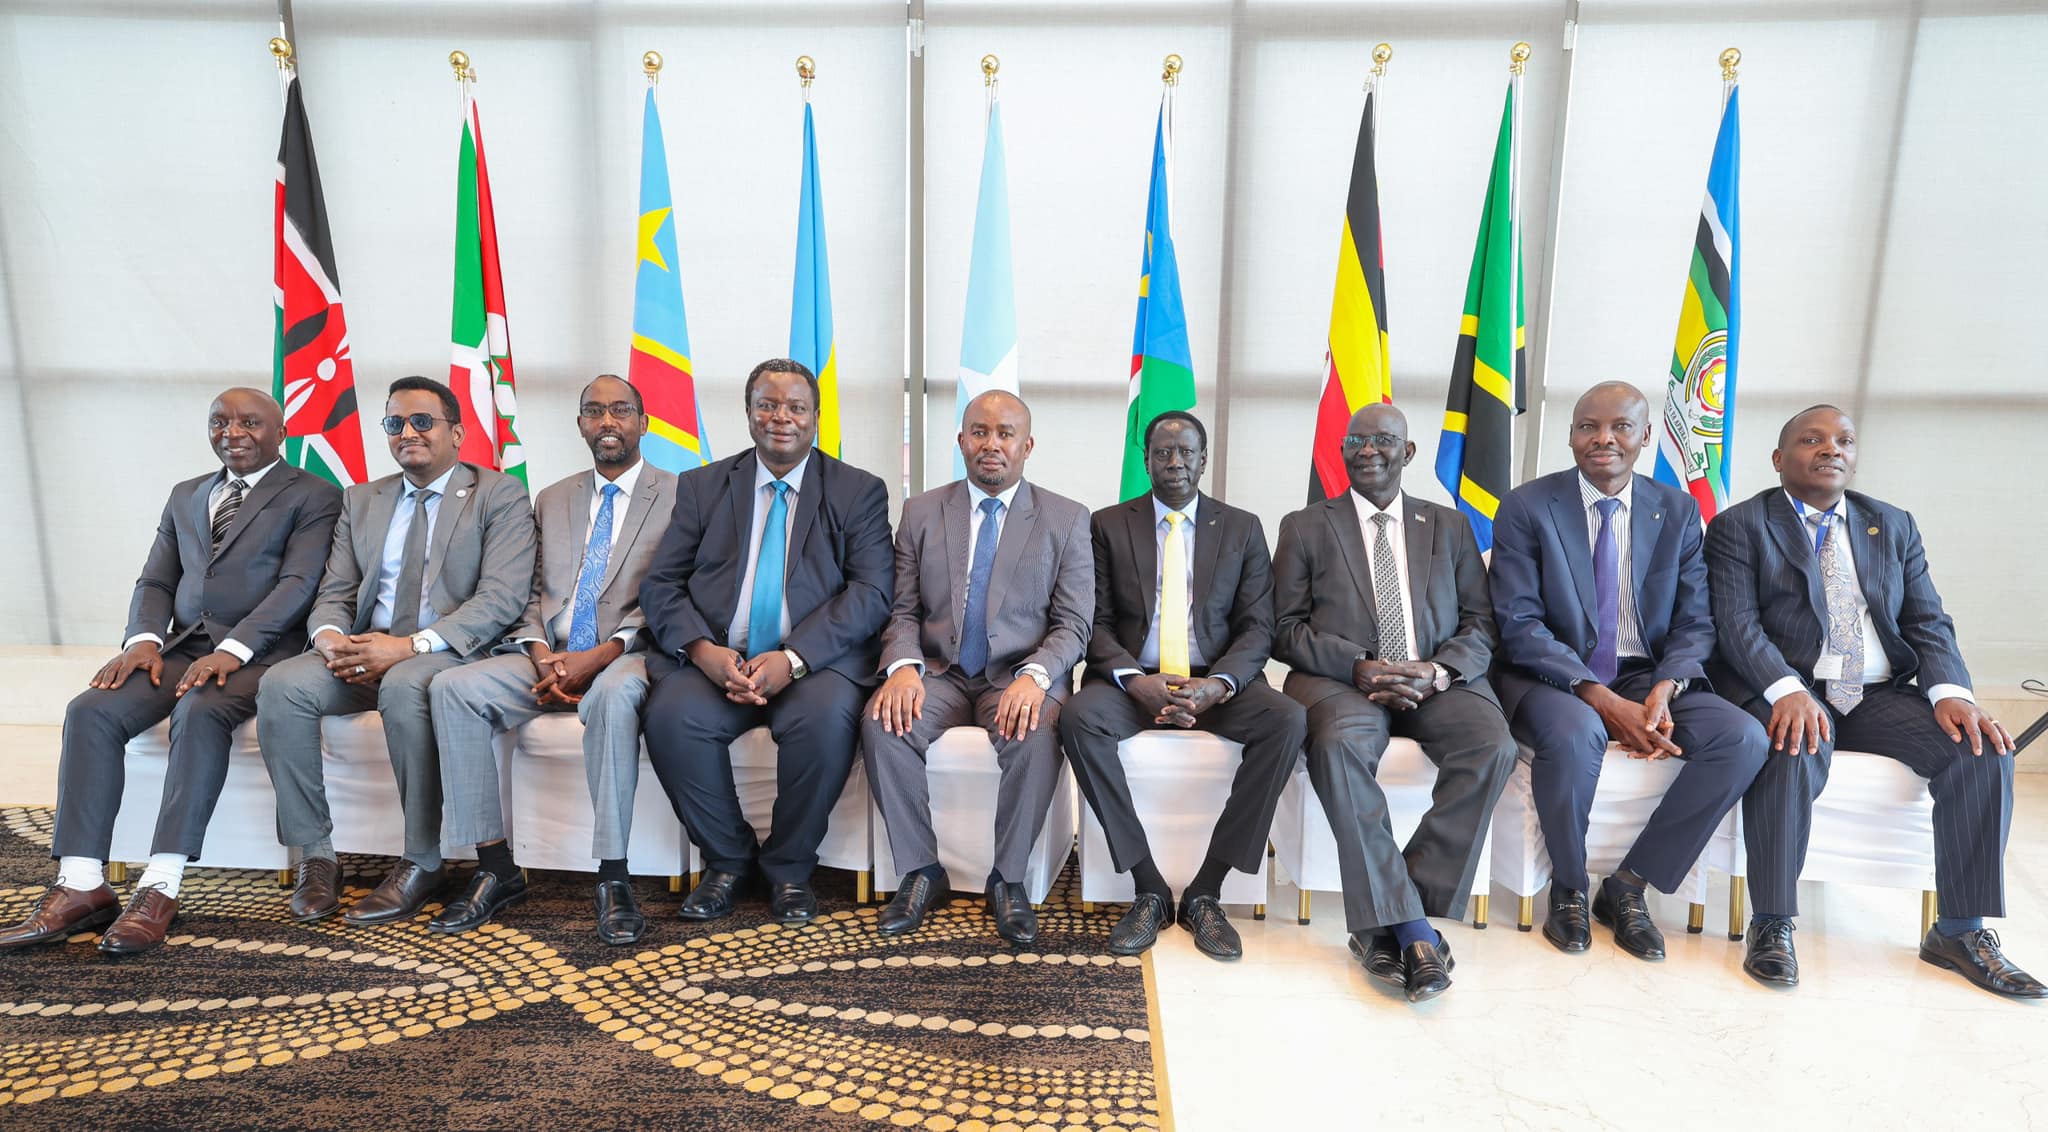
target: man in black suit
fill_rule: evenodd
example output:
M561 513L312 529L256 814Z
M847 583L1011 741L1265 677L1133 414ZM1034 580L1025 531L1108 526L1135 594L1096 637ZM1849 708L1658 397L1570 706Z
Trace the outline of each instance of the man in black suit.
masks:
M55 941L113 922L99 944L109 954L137 954L159 946L174 915L184 866L197 856L227 772L233 731L255 713L257 682L273 661L305 648L305 618L314 598L341 501L337 487L278 460L286 429L278 403L260 391L234 387L217 396L209 408L208 437L224 468L173 487L133 597L123 652L105 665L66 710L52 851L60 874L27 922L0 932L0 950ZM150 860L121 914L103 873L122 793L125 743L168 716L171 724L168 768Z
M709 921L731 914L736 886L755 863L771 885L770 915L781 923L804 923L818 914L811 878L821 840L855 758L860 709L876 677L879 632L888 614L895 573L883 481L815 449L820 390L812 371L791 359L770 359L752 369L744 390L753 449L681 476L671 521L640 589L641 608L653 639L644 732L651 762L708 870L679 909L684 920ZM741 812L728 749L741 734L764 723L777 745L777 785L769 839L762 845Z
M1101 821L1117 870L1131 873L1137 891L1130 908L1109 936L1112 954L1136 955L1152 946L1161 927L1176 920L1171 892L1155 863L1118 754L1121 741L1147 728L1174 727L1209 730L1243 744L1243 757L1199 871L1182 893L1178 921L1204 953L1219 959L1237 959L1243 948L1220 905L1220 886L1230 869L1257 872L1279 797L1299 755L1306 727L1305 709L1269 686L1262 673L1271 651L1273 621L1271 561L1258 518L1198 492L1206 463L1206 429L1194 415L1176 410L1157 415L1145 430L1145 461L1152 491L1091 516L1096 595L1087 680L1059 718L1061 738L1082 790Z
M1663 960L1664 941L1648 910L1645 887L1675 892L1763 761L1765 737L1750 719L1707 686L1702 667L1714 646L1697 505L1687 493L1632 473L1651 435L1648 401L1624 381L1594 385L1575 405L1568 436L1576 467L1528 482L1504 498L1495 519L1491 595L1501 638L1496 683L1516 737L1532 749L1531 790L1554 871L1544 936L1564 952L1582 952L1590 946L1592 918L1610 927L1620 948L1643 960ZM1682 757L1685 765L1612 875L1588 904L1585 838L1593 799L1610 739L1635 758Z
M1337 841L1351 951L1373 977L1403 988L1410 1001L1430 999L1450 988L1451 950L1425 917L1462 918L1494 807L1514 762L1514 745L1486 675L1495 642L1486 572L1468 522L1456 511L1402 493L1401 475L1416 453L1402 412L1382 403L1354 413L1343 443L1351 490L1285 517L1274 557L1277 633L1273 655L1292 667L1283 690L1307 708L1306 752L1310 774ZM1375 770L1392 736L1413 738L1438 769L1432 804L1405 850L1396 845Z
M1717 681L1770 730L1771 753L1742 802L1755 907L1743 969L1764 984L1794 986L1799 972L1791 937L1814 802L1826 785L1832 752L1839 746L1893 757L1927 780L1932 797L1939 919L1921 943L1920 958L2003 996L2048 998L2048 988L2008 961L1983 917L2004 915L2002 860L2012 815L2013 741L2003 726L1975 704L1954 629L1931 579L1918 527L1906 511L1847 489L1858 462L1855 423L1837 407L1819 404L1785 423L1772 456L1781 484L1725 510L1709 526L1705 545L1718 638Z

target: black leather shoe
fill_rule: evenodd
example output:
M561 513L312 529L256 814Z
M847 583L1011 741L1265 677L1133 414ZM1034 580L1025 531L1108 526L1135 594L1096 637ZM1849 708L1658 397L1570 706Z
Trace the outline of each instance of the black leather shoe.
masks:
M1243 950L1240 936L1229 921L1217 898L1205 894L1183 899L1176 922L1193 937L1196 947L1206 955L1221 960L1235 960L1242 956Z
M1006 882L992 882L987 889L987 900L999 936L1014 946L1027 946L1035 942L1038 925L1022 884Z
M1397 987L1405 986L1405 974L1402 954L1391 932L1374 929L1368 931L1352 933L1348 940L1348 950L1371 977Z
M528 896L528 885L523 871L515 869L509 877L501 877L487 870L478 869L461 896L450 902L427 925L431 931L450 934L472 931L488 922L502 909L522 902Z
M1136 956L1151 948L1156 942L1159 931L1173 921L1172 905L1168 898L1157 893L1139 892L1134 897L1130 907L1109 934L1108 949L1111 954L1122 956Z
M720 919L731 914L734 908L735 890L741 879L739 874L717 870L708 870L682 903L677 914L685 921L702 922Z
M1937 929L1930 929L1920 946L1919 955L1924 962L1957 972L1973 984L1999 995L2018 998L2048 998L2048 988L2007 959L2002 953L1997 935L1992 929L1980 929L1952 937L1942 935Z
M815 893L808 883L789 882L773 884L771 889L770 916L776 922L787 925L806 923L816 918L818 909Z
M1751 925L1743 970L1758 982L1771 986L1792 987L1799 983L1798 964L1793 942L1794 923L1789 917L1769 917L1760 919Z
M1619 896L1610 896L1610 891L1620 887L1603 883L1594 897L1592 911L1594 918L1612 929L1616 943L1624 951L1646 961L1662 961L1665 957L1664 939L1648 911L1644 893L1621 889Z
M1408 946L1403 955L1405 997L1412 1003L1419 1003L1436 997L1449 989L1452 984L1448 974L1452 966L1448 943L1440 937L1438 943L1418 942Z
M887 936L906 934L920 927L933 903L948 896L951 892L950 879L942 868L931 874L913 874L904 877L895 895L878 916L877 933Z
M377 888L354 904L342 917L348 924L363 926L391 923L413 918L439 889L446 878L446 867L428 871L408 859L400 858Z
M638 905L629 882L612 880L598 882L594 899L597 922L597 934L601 942L610 946L625 946L637 942L645 931L646 919Z
M1549 914L1543 926L1543 934L1554 946L1568 953L1585 952L1591 944L1590 915L1585 891L1553 887L1550 893Z

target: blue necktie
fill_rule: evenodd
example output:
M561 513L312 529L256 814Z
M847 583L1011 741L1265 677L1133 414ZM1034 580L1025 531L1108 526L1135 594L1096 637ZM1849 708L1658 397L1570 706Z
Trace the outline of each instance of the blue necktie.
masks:
M780 647L787 532L787 493L791 485L781 480L773 480L770 485L775 492L767 513L755 571L748 631L747 654L750 658Z
M961 671L969 678L980 676L989 660L989 645L987 625L987 592L999 537L997 516L1002 506L1000 499L988 498L979 504L983 517L975 543L969 574L959 651Z
M1612 684L1618 669L1617 651L1619 610L1618 550L1611 519L1622 504L1617 498L1604 498L1595 503L1601 515L1594 550L1597 639L1588 667L1601 684Z
M612 545L614 501L620 490L617 485L608 483L602 488L602 500L592 527L576 586L571 625L567 646L569 651L584 651L596 646L596 603L607 571Z

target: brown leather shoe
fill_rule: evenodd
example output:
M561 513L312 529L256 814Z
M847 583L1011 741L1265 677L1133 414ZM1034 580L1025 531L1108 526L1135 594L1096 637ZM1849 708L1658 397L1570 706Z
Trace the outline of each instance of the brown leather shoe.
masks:
M401 858L372 893L356 902L344 915L344 920L353 925L379 925L408 919L416 915L441 886L446 876L445 868L428 871L408 859Z
M333 858L307 858L300 862L295 886L290 899L290 911L293 917L302 922L316 921L332 915L339 909L339 863Z
M142 954L161 946L177 913L177 900L165 894L160 886L153 885L135 890L126 907L102 936L97 948L104 954L122 956Z
M59 942L79 932L96 930L114 919L119 910L119 902L111 888L104 884L92 890L81 890L51 885L25 921L0 931L0 952L40 944Z

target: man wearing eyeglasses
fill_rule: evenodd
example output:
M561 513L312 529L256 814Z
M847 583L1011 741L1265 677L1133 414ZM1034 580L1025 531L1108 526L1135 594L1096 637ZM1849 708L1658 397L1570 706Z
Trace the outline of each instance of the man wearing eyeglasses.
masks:
M770 915L780 923L803 923L818 915L811 879L828 819L851 770L861 704L875 677L879 631L887 615L894 573L884 482L815 448L821 400L817 378L803 364L782 357L762 362L748 375L744 396L753 448L680 477L672 518L640 591L641 604L654 644L646 665L652 682L644 721L650 760L690 838L703 857L707 871L679 909L684 921L711 921L732 913L738 885L756 866L770 885ZM768 839L762 844L742 813L728 751L740 734L767 725L777 748L776 792Z
M462 435L459 405L448 387L422 377L404 377L391 384L382 424L400 473L347 489L318 598L310 617L311 651L271 668L258 689L259 738L277 797L279 840L300 853L299 875L289 908L303 922L325 918L339 909L339 878L322 765L321 718L375 709L379 712L403 810L404 854L372 893L356 902L344 917L351 924L382 924L409 919L435 893L445 876L441 854L442 794L438 754L430 718L429 685L435 676L494 646L525 608L533 578L536 549L532 507L522 482L496 471L458 461Z
M1308 709L1307 767L1337 842L1351 952L1371 976L1402 990L1411 1003L1431 999L1449 989L1454 962L1448 944L1426 917L1462 919L1495 803L1513 765L1514 745L1487 676L1495 640L1486 572L1468 522L1457 511L1402 493L1402 473L1416 453L1402 412L1382 403L1354 413L1343 446L1351 490L1283 518L1275 551L1276 658L1292 666L1283 690ZM1404 850L1392 837L1386 800L1374 774L1392 736L1412 738L1438 769L1432 805Z
M599 863L595 901L598 937L617 947L638 941L646 924L629 884L626 859L639 769L640 711L648 688L638 591L674 504L676 475L641 461L640 443L648 422L639 390L615 375L600 375L580 394L577 427L593 458L593 466L543 489L536 502L540 552L526 611L495 655L442 674L431 685L432 718L441 760L448 842L476 845L480 864L467 890L427 926L448 933L471 931L526 897L526 883L506 842L494 737L549 712L576 711L583 723L582 740L594 816L593 856Z

